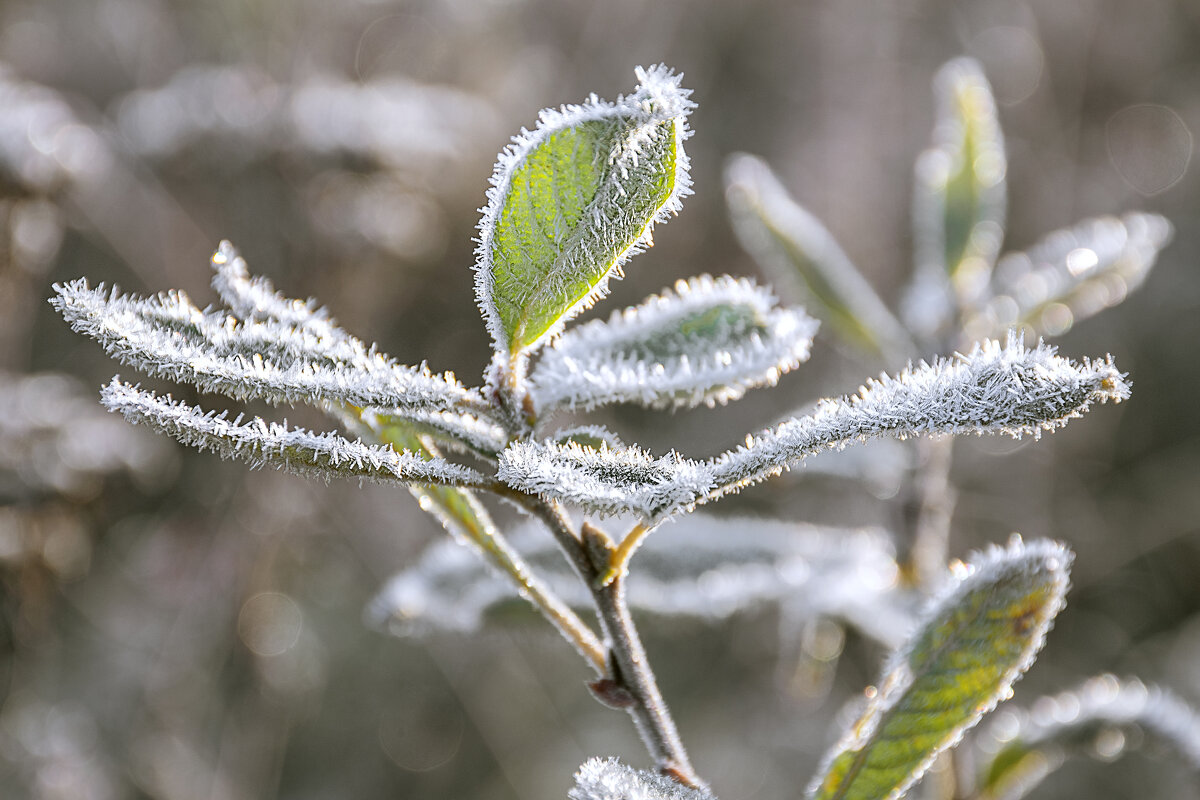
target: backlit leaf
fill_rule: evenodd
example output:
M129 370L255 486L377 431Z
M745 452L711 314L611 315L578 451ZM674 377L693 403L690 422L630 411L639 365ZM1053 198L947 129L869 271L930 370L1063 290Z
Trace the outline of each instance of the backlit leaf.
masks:
M810 800L892 800L903 796L941 751L956 744L963 734L998 703L1010 697L1012 685L1032 663L1056 614L1063 608L1072 553L1058 543L1042 540L1024 547L1017 538L1006 548L994 548L977 558L965 576L933 602L909 642L892 656L877 687L868 688L866 709L829 754L808 793Z
M542 111L536 130L523 132L499 158L479 229L476 270L476 296L497 350L515 356L560 331L564 323L604 294L609 279L632 255L651 244L652 227L680 209L682 196L689 191L688 162L681 143L689 135L685 118L694 106L677 76L662 66L638 71L639 87L611 104L593 97L582 105Z

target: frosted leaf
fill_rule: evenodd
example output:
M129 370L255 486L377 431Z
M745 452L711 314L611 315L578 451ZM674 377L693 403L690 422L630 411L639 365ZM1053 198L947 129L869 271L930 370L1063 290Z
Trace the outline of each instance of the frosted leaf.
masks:
M439 459L426 460L407 452L400 453L388 446L371 445L346 439L334 433L316 433L257 418L244 422L241 416L230 420L226 412L216 414L139 388L114 378L102 391L102 401L109 410L120 413L131 423L142 424L200 450L211 450L224 458L245 461L253 468L271 466L296 474L327 478L352 477L395 482L468 486L486 485L488 479L471 469Z
M687 787L670 778L645 770L636 770L621 763L615 758L604 759L592 758L583 764L575 776L576 784L568 793L569 800L715 800L715 796L706 790Z
M1005 217L1006 159L992 91L979 64L971 59L961 58L950 61L940 69L933 83L938 106L933 148L922 155L917 171L916 217L920 223L915 231L919 263L937 263L958 281L963 270L989 272L1002 244ZM974 282L981 276L961 276Z
M1071 228L1052 233L1028 251L1007 254L998 262L993 280L993 298L975 319L968 322L969 328L987 333L1021 325L1028 326L1041 333L1061 334L1073 324L1120 302L1143 281L1155 263L1159 251L1169 243L1173 233L1171 224L1159 215L1133 212L1120 218L1102 217L1086 220Z
M1194 772L1200 775L1200 713L1170 691L1159 687L1148 687L1136 679L1120 680L1112 675L1102 675L1089 680L1075 690L1033 701L1028 710L1008 710L985 729L979 739L980 755L987 758L980 776L981 797L1014 800L1026 796L1073 753L1088 753L1109 760L1120 755L1135 731L1141 731L1173 748Z
M729 402L742 396L747 389L775 383L779 377L807 359L817 324L798 308L779 308L770 292L744 279L702 277L676 283L674 291L665 291L637 306L614 313L608 320L596 320L568 330L545 351L531 377L531 391L540 414L555 408L586 409L613 402L633 402L655 408L676 408Z
M725 172L726 197L735 231L742 245L779 285L796 287L813 312L829 323L842 338L873 353L897 360L909 356L914 349L907 332L891 313L823 224L794 201L767 163L752 155L736 154L728 160Z
M498 158L479 228L476 270L476 297L498 352L514 355L530 350L562 329L563 324L606 293L608 279L633 255L651 244L652 227L678 211L690 185L689 164L681 144L689 134L685 119L694 106L678 77L662 66L637 70L639 87L611 104L592 96L586 103L542 111L535 131L523 131Z
M880 435L903 439L920 435L965 434L1003 434L1017 438L1028 434L1038 438L1045 431L1064 426L1071 419L1081 416L1095 402L1119 401L1128 397L1128 386L1109 358L1078 363L1057 356L1054 348L1043 344L1027 350L1020 336L1010 335L1005 346L994 340L984 341L967 353L912 366L893 377L886 375L866 383L856 395L821 401L810 415L786 421L774 429L747 437L747 444L713 461L713 476L722 494L777 474L781 469L810 455Z
M1011 685L1031 666L1053 620L1064 605L1072 553L1061 545L1044 539L1025 546L1017 538L1006 548L995 547L973 559L967 575L932 601L914 635L889 659L877 688L869 689L866 709L827 756L807 795L812 800L897 800L922 776L940 752L955 745L979 719L1011 694Z
M954 434L1004 434L1017 438L1059 428L1097 403L1127 398L1129 387L1110 359L1076 362L1057 356L1054 348L1041 344L1029 350L1018 335L1010 335L1005 345L990 339L965 354L912 366L893 377L885 375L869 382L854 396L820 401L813 412L747 437L745 445L706 461L689 460L673 453L659 459L637 448L588 450L572 445L529 441L514 443L500 455L499 478L515 488L574 504L603 515L630 512L657 520L768 478L813 454L872 438Z
M291 319L285 320L259 313L242 320L224 310L200 310L184 292L173 291L145 298L88 286L85 279L54 285L58 295L50 301L75 330L96 340L115 358L152 376L196 385L200 390L221 393L238 400L261 399L276 403L336 401L353 405L444 410L479 405L477 397L448 375L433 375L428 369L401 365L334 326L329 319L306 303L290 300ZM286 303L274 295L266 309Z
M910 623L895 596L898 569L890 539L878 529L835 529L752 518L721 518L695 513L655 530L643 543L625 580L629 607L662 616L717 620L772 603L784 604L789 626L820 615L840 618L875 635L890 624L892 638ZM368 619L403 636L437 630L469 632L480 629L486 616L518 601L512 585L495 576L468 551L452 542L438 541L427 548L417 563L395 575L369 606ZM530 525L516 531L508 541L534 573L544 578L552 593L574 608L591 609L592 595L566 563L553 539L541 528Z

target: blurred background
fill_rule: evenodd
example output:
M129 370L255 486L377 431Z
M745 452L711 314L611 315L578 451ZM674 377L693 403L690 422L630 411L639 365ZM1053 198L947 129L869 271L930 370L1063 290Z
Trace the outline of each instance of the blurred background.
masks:
M1056 343L1071 357L1112 355L1133 376L1134 396L1035 444L979 439L956 444L954 556L1017 532L1066 540L1078 553L1070 604L1014 703L1070 687L1098 671L1141 675L1200 702L1200 269L1200 179L1191 158L1200 123L1200 5L1193 0L1057 0L1053 3L922 0L565 1L561 0L214 0L5 0L0 9L0 796L65 800L384 797L563 798L586 757L605 754L646 765L629 718L600 707L582 687L590 675L572 651L536 620L420 639L394 639L363 624L362 609L380 585L443 534L403 490L312 482L192 453L102 412L95 389L119 369L93 343L71 333L45 302L53 282L84 276L142 293L182 287L201 305L214 301L206 260L223 237L290 296L318 297L348 329L398 358L476 381L490 353L472 294L473 232L496 153L544 107L632 90L634 66L665 62L682 73L698 104L689 145L696 191L594 316L697 273L759 274L733 238L722 193L723 159L739 150L767 158L799 201L821 218L893 306L911 272L912 161L932 138L931 78L944 61L965 53L981 60L996 92L1009 155L1009 250L1089 216L1140 208L1168 216L1177 233L1143 288L1123 304L1069 330ZM843 702L876 677L882 650L852 633L817 651L768 607L715 625L647 618L644 638L698 769L724 798L795 798L811 776ZM819 396L852 391L881 365L863 363L819 338L810 364L732 407L665 415L618 408L596 416L630 441L706 456ZM800 471L729 500L733 511L836 524L887 524L895 513L888 490ZM1039 790L1040 797L1200 797L1186 769L1152 746L1112 764L1073 761ZM249 410L309 425L329 425L301 410Z

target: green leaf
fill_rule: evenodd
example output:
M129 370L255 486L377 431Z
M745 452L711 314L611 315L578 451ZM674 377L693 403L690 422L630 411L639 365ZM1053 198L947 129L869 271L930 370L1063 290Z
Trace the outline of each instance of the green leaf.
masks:
M583 105L543 111L536 130L523 132L499 158L481 223L476 269L476 297L498 351L515 357L534 348L606 292L607 280L635 253L652 244L652 226L680 210L682 197L689 189L688 161L681 144L689 134L685 118L694 106L677 76L662 66L637 71L640 83L635 92L610 104L593 97Z
M936 601L912 637L891 659L878 688L868 689L867 709L828 756L808 794L811 800L896 800L922 776L939 753L958 742L964 732L1011 693L1011 685L1032 663L1056 614L1063 608L1072 553L1060 544L1043 540L1024 546L1016 536L1007 549L995 548L980 557L968 573Z
M830 324L840 337L859 348L892 361L902 361L916 351L908 333L887 308L826 227L815 217L795 202L766 162L748 154L737 154L729 159L725 172L726 198L735 232L743 246L774 280L785 286L794 286L816 315Z
M917 239L919 261L936 259L962 291L976 289L984 285L1001 247L1004 232L1006 184L1006 157L992 92L979 64L971 59L956 59L943 66L933 82L938 109L933 148L921 156L917 170Z

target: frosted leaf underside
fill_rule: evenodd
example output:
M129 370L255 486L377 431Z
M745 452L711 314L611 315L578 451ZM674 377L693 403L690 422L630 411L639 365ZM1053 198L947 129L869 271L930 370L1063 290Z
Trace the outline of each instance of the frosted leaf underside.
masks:
M682 141L687 135L685 118L692 106L677 77L662 67L638 71L641 82L635 93L610 104L593 98L584 105L543 112L537 128L518 137L498 162L480 228L476 282L477 297L498 349L515 355L530 349L605 292L609 276L634 253L651 243L652 225L678 210L689 181Z
M941 751L957 743L964 732L1009 695L1011 685L1032 663L1056 614L1063 608L1072 554L1064 546L1044 540L1024 546L1017 539L1007 549L996 548L977 558L968 575L936 600L910 640L890 659L879 685L869 692L866 710L827 757L807 796L811 800L893 800L904 795Z
M531 378L533 396L539 411L557 408L588 409L611 402L633 402L656 408L676 408L727 402L741 396L749 388L771 384L806 359L817 324L799 309L778 308L770 292L748 281L724 277L713 279L706 276L683 282L635 307L614 313L607 321L597 320L569 330L555 341L543 354Z
M828 615L857 624L894 601L890 594L898 573L894 550L886 533L876 529L832 529L751 518L724 518L694 513L662 527L646 538L625 581L629 607L662 616L718 620L749 609L780 602L794 611L790 619ZM452 541L435 541L415 563L393 576L370 605L369 619L401 636L445 629L465 633L481 629L487 616L500 615L518 598L511 584L490 573L472 554ZM531 526L516 532L509 542L560 599L575 608L588 609L593 601L590 592L566 563L553 540L541 528Z

